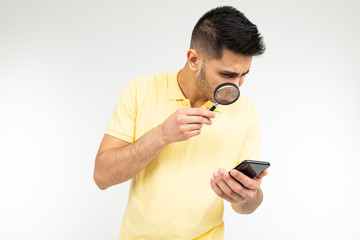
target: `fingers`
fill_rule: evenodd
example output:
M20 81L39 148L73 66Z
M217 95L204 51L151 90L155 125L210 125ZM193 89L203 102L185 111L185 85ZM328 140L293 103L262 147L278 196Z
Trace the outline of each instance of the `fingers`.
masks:
M177 119L179 124L188 124L197 123L211 125L212 123L211 119L205 117L199 116L182 116L184 117L180 117Z
M252 179L246 176L238 178L244 181L240 183L233 178L230 174L223 169L219 169L219 171L215 172L213 176L210 181L212 188L217 195L222 198L230 202L244 202L253 199L255 196L257 191L260 187L261 182L261 178L257 179ZM239 175L243 174L239 172ZM236 172L234 175L238 175Z
M182 127L184 131L190 131L197 130L201 130L202 126L202 124L198 123L197 124L195 123L193 124L187 124Z
M216 114L206 109L196 108L182 108L184 109L180 109L177 111L176 122L179 124L188 124L197 123L211 125L212 123L211 119L209 118L213 118L217 115Z
M223 190L217 185L215 179L213 178L211 178L210 183L212 188L217 195L222 198L228 201L229 202L235 202L236 200L225 194Z
M217 115L214 112L207 109L199 108L184 108L186 109L182 109L185 113L186 115L191 116L201 116L207 118L213 118Z
M207 110L209 109L195 108L189 108L191 109L186 109L186 111L185 115L187 116L186 118L186 122L187 124L192 123L198 123L210 125L212 124L211 118L215 118L216 114L214 112Z
M216 114L206 109L196 108L182 108L184 109L179 109L174 113L166 120L161 124L161 131L160 133L163 137L167 143L177 142L180 141L184 141L192 137L200 134L201 130L203 124L211 125L212 123L211 118L214 118Z
M251 197L248 189L244 188L241 184L236 181L223 169L219 169L219 171L215 172L211 181L211 184L213 189L218 196L230 202L238 202L243 201L246 199L243 197Z
M258 189L261 184L262 180L260 176L260 175L252 179L239 171L235 169L234 169L230 171L230 175L236 179L238 181L245 187L249 189Z
M268 173L268 170L264 170L262 173L257 176L257 178L261 178L265 177Z

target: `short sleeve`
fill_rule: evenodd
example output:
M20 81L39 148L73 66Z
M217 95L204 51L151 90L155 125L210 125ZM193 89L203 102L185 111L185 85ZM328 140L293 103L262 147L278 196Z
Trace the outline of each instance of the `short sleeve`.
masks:
M239 156L237 164L238 164L245 160L260 160L260 147L261 143L260 136L260 124L258 110L255 104L251 102L249 125L241 147Z
M126 87L120 96L111 117L109 125L106 129L105 133L125 141L131 143L135 141L135 127L136 123L137 103L137 94L136 83L133 79Z

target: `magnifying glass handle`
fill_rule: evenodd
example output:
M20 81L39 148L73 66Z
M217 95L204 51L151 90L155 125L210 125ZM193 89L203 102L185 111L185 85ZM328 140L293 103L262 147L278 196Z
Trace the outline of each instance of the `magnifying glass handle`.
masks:
M213 111L215 110L217 105L219 104L217 102L208 110Z

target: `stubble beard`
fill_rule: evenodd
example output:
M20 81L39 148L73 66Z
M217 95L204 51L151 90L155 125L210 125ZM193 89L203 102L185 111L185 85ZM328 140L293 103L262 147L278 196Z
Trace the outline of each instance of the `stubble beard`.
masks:
M199 76L196 77L196 81L195 81L198 88L201 92L208 100L213 101L214 101L212 94L214 94L213 93L210 86L209 86L208 82L206 78L206 69L205 65L202 65Z

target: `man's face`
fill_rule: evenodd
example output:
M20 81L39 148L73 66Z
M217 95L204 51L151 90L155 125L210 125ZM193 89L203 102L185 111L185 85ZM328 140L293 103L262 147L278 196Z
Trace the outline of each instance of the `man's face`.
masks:
M249 71L252 61L252 57L245 56L231 52L230 50L224 49L222 58L218 60L213 59L202 64L200 72L196 78L196 82L197 86L202 93L205 97L215 103L214 96L214 91L217 86L222 83L226 82L230 82L235 84L240 87L243 83L246 75Z

